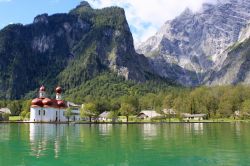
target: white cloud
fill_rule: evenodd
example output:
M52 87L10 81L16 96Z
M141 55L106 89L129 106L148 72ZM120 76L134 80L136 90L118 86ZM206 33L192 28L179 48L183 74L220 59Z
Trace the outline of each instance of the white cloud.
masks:
M125 8L126 14L127 19L130 26L131 27L135 42L145 41L148 37L153 35L166 21L172 19L180 14L184 10L188 7L189 8L194 11L198 11L201 8L202 4L206 2L215 4L216 0L93 0L89 2L96 8L101 8L111 6L119 6Z

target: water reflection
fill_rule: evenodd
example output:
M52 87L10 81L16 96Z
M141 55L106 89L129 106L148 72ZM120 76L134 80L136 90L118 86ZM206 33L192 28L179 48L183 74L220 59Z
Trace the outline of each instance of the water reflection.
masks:
M113 125L111 124L100 124L99 126L98 124L99 133L102 135L110 135L112 130Z
M203 127L204 123L185 123L184 126L184 132L188 134L192 133L197 134L203 134Z
M188 165L245 165L250 162L248 155L250 152L250 146L249 142L250 138L250 124L235 123L233 124L224 124L184 123L182 124L156 124L122 125L101 124L99 125L64 125L42 124L0 124L0 154L0 165L33 165L38 161L42 162L37 166L48 165L75 165L146 165ZM50 162L57 161L54 163Z
M157 128L159 128L159 125L146 124L142 124L142 128L143 138L146 140L150 140L155 139L153 138L157 136Z
M1 142L5 141L9 139L9 136L10 132L9 134L10 129L10 125L8 124L0 124L0 142Z
M58 157L60 140L60 133L63 133L58 130L63 130L63 127L58 127L57 125L47 124L37 124L31 123L30 126L30 138L31 154L32 156L36 156L38 158L45 155L48 148L51 148L51 146L49 138L53 138L55 140L51 141L53 142L54 156L56 158Z

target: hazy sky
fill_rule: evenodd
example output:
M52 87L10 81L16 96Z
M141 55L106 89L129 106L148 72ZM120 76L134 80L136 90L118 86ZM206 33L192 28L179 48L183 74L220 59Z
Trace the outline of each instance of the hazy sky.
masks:
M149 36L151 36L163 25L166 20L172 19L181 13L187 7L195 11L199 10L204 2L214 3L217 0L89 0L88 2L95 8L99 8L116 5L124 8L126 12L127 19L133 34L135 42L145 41ZM78 4L79 4L80 0L0 0L0 29L7 25L11 23L20 23L27 24L32 22L34 17L39 14L44 13L52 14L56 13L67 12Z

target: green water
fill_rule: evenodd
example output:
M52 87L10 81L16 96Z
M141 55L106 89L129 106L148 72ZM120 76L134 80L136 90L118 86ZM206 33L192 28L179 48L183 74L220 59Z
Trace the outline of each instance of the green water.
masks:
M151 124L113 125L109 124L91 125L82 124L76 125L31 124L0 124L0 166L65 166L86 166L170 166L175 165L196 166L233 166L250 165L250 123L206 124L198 123L196 124Z

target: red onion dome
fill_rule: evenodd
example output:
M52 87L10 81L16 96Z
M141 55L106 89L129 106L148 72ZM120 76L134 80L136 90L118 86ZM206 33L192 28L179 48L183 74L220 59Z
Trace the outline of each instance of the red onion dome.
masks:
M60 93L58 94L62 93L62 89L59 85L56 89L56 93Z
M45 105L49 106L53 104L53 101L51 100L52 99L46 98L42 100L42 103Z
M62 100L58 100L57 102L57 106L60 107L65 107L65 102Z
M46 90L44 86L42 85L40 88L40 92L45 92Z
M43 105L42 99L37 98L32 100L32 105L34 105L42 107Z

